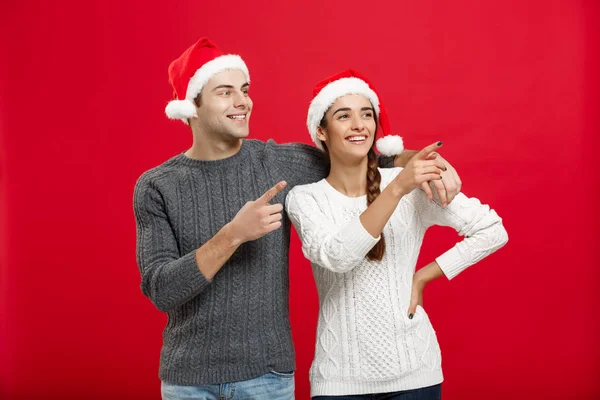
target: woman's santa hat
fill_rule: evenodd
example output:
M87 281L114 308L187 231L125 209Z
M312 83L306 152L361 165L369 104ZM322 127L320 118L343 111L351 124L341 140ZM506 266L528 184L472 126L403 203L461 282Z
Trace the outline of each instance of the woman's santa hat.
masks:
M377 148L382 155L391 156L399 154L404 150L403 141L401 137L396 135L389 135L390 127L388 116L378 96L374 87L367 79L357 72L351 69L348 69L332 76L318 83L313 90L313 99L309 107L307 119L307 126L313 141L322 150L324 150L323 143L317 138L317 131L322 119L327 111L337 99L345 95L352 94L359 94L365 96L371 103L374 109L381 127L385 136L379 139L376 144Z
M212 76L223 71L235 69L240 70L244 73L249 83L250 81L248 68L240 56L230 54L224 55L210 39L203 37L190 47L178 58L171 63L168 70L170 82L173 88L175 100L170 101L166 107L165 112L170 119L179 119L186 123L189 118L197 117L194 100Z

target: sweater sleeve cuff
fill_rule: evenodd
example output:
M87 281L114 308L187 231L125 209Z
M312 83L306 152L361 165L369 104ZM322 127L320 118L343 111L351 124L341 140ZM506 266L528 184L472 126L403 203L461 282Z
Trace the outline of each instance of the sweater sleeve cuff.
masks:
M394 168L395 156L387 156L379 155L378 158L378 166L381 168Z
M437 258L436 257L436 261L442 270L446 277L450 280L455 277L469 266L469 263L465 262L461 256L457 248L452 248Z
M211 280L207 279L202 273L199 268L196 261L195 254L195 250L182 257L182 274L181 278L190 283L192 287L203 288L210 284Z
M356 218L345 226L342 230L341 234L341 238L346 247L352 255L358 258L364 258L367 254L380 239L380 237L374 238L369 234L360 222L360 218Z

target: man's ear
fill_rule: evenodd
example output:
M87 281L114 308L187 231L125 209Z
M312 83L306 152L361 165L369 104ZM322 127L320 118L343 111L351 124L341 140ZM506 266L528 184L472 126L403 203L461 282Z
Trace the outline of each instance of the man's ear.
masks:
M202 97L201 99L202 94L202 90L194 99L193 102L197 109L198 108L200 107L202 103Z
M201 92L194 98L193 103L196 108L196 113L198 109L202 105L202 101L201 98L202 92ZM197 114L195 117L190 118L187 120L187 124L190 125L192 119L197 118Z

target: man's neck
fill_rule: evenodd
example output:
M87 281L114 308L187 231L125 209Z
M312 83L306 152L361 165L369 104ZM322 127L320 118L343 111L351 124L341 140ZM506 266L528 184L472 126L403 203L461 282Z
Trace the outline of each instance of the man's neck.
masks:
M193 143L191 148L184 153L187 157L198 160L204 160L208 161L213 160L218 160L230 157L238 153L241 148L243 139L232 138L231 140L224 140L216 135L204 134L200 132L193 132Z
M331 160L331 165L330 172L327 178L327 182L339 192L349 197L358 197L366 194L366 184L367 180L366 176L368 159L365 157L364 159L357 162L349 163L345 163L335 160Z

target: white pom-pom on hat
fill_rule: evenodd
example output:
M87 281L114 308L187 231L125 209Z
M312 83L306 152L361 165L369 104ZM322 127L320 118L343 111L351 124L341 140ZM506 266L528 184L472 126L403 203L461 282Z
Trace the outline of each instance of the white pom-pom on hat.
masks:
M376 145L377 148L380 153L385 156L394 156L400 154L404 149L404 145L403 140L400 136L396 135L387 135L377 140Z
M197 116L196 108L193 102L189 100L173 100L168 103L165 110L166 115L171 119L178 119L183 121L187 123L187 119Z

